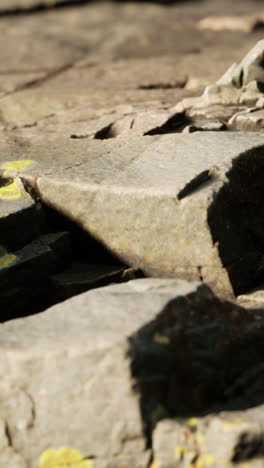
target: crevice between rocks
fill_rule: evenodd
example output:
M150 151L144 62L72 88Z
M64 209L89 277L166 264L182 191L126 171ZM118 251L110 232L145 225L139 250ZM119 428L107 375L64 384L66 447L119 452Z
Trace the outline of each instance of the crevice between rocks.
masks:
M61 0L56 1L56 0L52 3L50 2L44 3L40 0L39 2L32 6L18 7L0 10L0 17L13 16L29 15L33 15L41 13L44 11L65 8L72 8L88 4L94 0Z
M17 231L12 230L12 232L19 232L20 223L30 223L32 232L31 237L21 241L17 245L16 238L12 239L7 233L6 243L4 239L5 223L1 240L3 244L3 253L8 247L8 254L15 255L15 260L0 270L1 281L0 294L1 322L38 313L57 303L65 300L72 296L100 286L115 282L121 282L144 276L140 270L131 268L123 263L98 241L72 221L42 202L34 184L22 179L26 190L34 201L34 205L24 210L24 216L19 220L19 227L15 215L13 216Z

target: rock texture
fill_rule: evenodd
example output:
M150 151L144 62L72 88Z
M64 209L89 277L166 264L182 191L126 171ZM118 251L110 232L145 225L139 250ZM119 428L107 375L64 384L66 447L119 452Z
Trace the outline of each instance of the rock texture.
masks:
M263 109L264 71L263 65L264 41L262 40L256 44L242 60L239 64L234 63L216 83L206 87L201 97L188 98L177 104L170 112L173 114L173 111L181 115L183 114L193 122L200 121L202 130L204 126L203 120L212 121L212 117L218 116L218 123L225 123L227 128L233 130L262 130L263 128L261 117L261 113ZM229 106L229 111L226 116L225 110L225 106Z
M86 148L86 155L78 153L65 163L66 154L61 162L55 145L49 147L50 158L36 155L35 163L19 174L30 184L44 203L73 220L109 249L112 253L125 263L143 270L147 275L178 277L189 279L203 279L217 291L224 294L241 293L256 283L261 275L262 252L256 239L261 235L261 218L257 218L261 212L262 184L257 178L262 171L263 157L263 135L238 133L238 134L202 132L189 135L167 135L126 139L91 146ZM247 177L250 172L256 183L251 187L251 180Z
M259 0L228 1L200 0L157 2L90 2L83 0L2 0L0 7L0 31L3 44L0 51L0 447L0 467L23 468L219 468L261 468L264 460L263 411L264 252L263 219L264 123L263 14Z
M244 372L243 360L247 354L248 366L257 366L263 357L263 346L259 350L259 354L249 354L249 348L226 368L225 355L240 349L241 339L246 340L251 347L259 335L259 326L263 326L263 317L258 322L250 312L216 298L205 285L174 280L140 279L121 285L114 285L85 293L56 306L40 314L1 325L0 345L1 349L0 371L4 382L0 390L0 410L9 434L8 446L20 455L29 468L35 467L42 452L48 447L74 447L87 457L93 457L93 466L113 466L111 460L121 460L130 467L147 467L150 454L146 447L154 425L166 415L188 415L193 411L204 410L217 401L227 404L237 393L229 383ZM262 396L256 392L250 398ZM212 354L212 341L216 345Z

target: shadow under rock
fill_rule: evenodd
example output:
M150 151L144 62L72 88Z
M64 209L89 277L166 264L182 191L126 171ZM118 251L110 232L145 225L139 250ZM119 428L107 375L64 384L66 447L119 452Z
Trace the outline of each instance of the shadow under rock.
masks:
M140 396L142 418L149 447L152 442L152 433L158 421L168 418L183 418L202 416L226 410L243 410L264 403L264 372L257 372L264 362L264 311L259 311L259 320L254 319L252 311L244 309L215 297L207 287L203 286L203 293L198 291L185 297L177 297L169 302L154 320L142 327L139 331L129 338L129 358L131 362L131 374L135 384L135 390Z
M227 179L223 186L215 195L212 203L208 211L208 221L214 245L217 246L220 258L228 273L230 281L236 295L242 294L262 283L264 279L264 186L263 182L264 166L264 147L258 147L246 152L234 160L231 168L226 175Z
M31 242L14 252L17 261L0 270L1 275L0 294L0 322L35 314L44 310L77 294L115 282L121 282L144 276L141 271L129 268L110 252L104 245L63 215L43 204L42 205L42 232Z
M41 13L44 11L52 9L57 9L74 8L84 6L88 4L95 3L100 3L101 0L60 0L50 3L44 3L40 0L39 2L32 6L24 7L12 7L0 11L0 16L9 16L32 15ZM179 3L201 2L204 0L134 0L134 3L154 3L164 5L171 5ZM113 3L125 3L129 0L112 0Z

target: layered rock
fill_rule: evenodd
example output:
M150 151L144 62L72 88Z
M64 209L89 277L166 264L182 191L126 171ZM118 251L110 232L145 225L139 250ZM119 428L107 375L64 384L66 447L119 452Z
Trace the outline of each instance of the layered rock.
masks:
M216 113L221 123L225 122L228 129L235 130L253 130L257 131L263 129L261 117L263 108L264 70L263 66L264 46L264 41L260 40L242 60L239 64L234 63L218 81L214 84L206 87L201 97L195 98L187 98L170 110L180 114L185 113L191 120L195 121L202 122L201 128L203 129L203 117L212 121L212 113ZM226 116L225 106L229 106ZM249 109L248 106L254 106Z
M217 291L226 295L240 294L261 280L263 255L261 245L262 182L259 178L263 166L263 136L255 134L205 132L186 135L180 134L108 140L104 143L93 141L89 145L83 141L69 143L62 158L56 142L45 143L45 155L35 153L35 163L20 173L20 177L30 185L37 196L54 210L72 220L108 249L125 264L142 269L147 275L178 277L189 279L203 279Z

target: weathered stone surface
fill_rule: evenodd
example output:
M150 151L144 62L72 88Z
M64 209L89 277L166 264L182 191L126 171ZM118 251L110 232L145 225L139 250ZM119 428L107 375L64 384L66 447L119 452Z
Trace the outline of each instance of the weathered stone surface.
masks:
M103 244L125 263L141 269L147 274L197 279L202 278L216 290L225 294L240 293L253 286L263 254L255 239L261 237L261 216L262 182L258 180L263 162L263 139L262 134L202 132L188 135L178 134L107 140L103 143L94 141L88 142L73 140L66 148L51 141L49 146L45 141L45 154L35 152L35 162L20 174L36 189L42 201L73 220ZM256 182L252 185L248 176L249 172ZM63 156L60 151L65 148Z
M237 297L236 302L243 307L249 308L254 309L252 308L260 309L264 309L264 293L263 286L258 286L260 287L253 289L255 290L250 291L246 294L241 295Z
M94 468L111 467L118 460L130 468L147 467L150 454L145 447L157 422L169 416L186 418L200 411L209 414L201 429L209 452L217 458L221 447L215 447L213 439L215 418L209 411L216 404L223 409L238 408L242 405L258 404L262 402L263 373L259 372L263 359L263 314L256 319L254 313L215 297L205 285L177 280L159 279L137 279L124 284L109 286L81 294L51 308L40 314L0 325L0 376L4 383L0 388L0 412L8 428L9 444L24 460L27 468L35 468L42 452L49 448L70 447L79 450L86 457L93 457ZM229 440L229 446L222 449L228 451L245 428L252 432L254 414L250 412L243 416L243 423ZM171 458L169 449L171 434L161 443L155 432L154 439L154 455L160 459L164 453ZM180 427L173 434L176 449L183 434ZM259 411L254 427L263 420L263 413ZM194 443L190 432L190 444Z
M139 396L134 392L129 359L127 338L145 323L150 320L175 296L189 294L196 291L198 284L190 284L173 280L137 280L125 284L112 286L88 292L76 297L41 314L1 325L0 345L2 350L0 364L1 374L6 386L1 390L1 414L6 414L12 445L26 460L30 468L34 468L41 453L48 447L67 446L77 448L86 456L90 455L106 460L106 466L113 466L107 460L121 453L133 456L144 456L145 448L145 439L140 411ZM14 397L19 394L17 387L22 388L29 397L35 411L27 413L28 401ZM8 414L4 408L9 404L5 394L18 405L9 406ZM19 414L23 415L21 420Z
M106 127L127 116L117 106L133 106L131 114L146 112L165 112L183 98L201 93L203 87L215 81L240 56L244 55L252 43L250 38L241 33L232 34L224 33L220 41L215 41L215 33L197 30L195 23L202 15L219 9L218 2L204 0L202 12L198 2L192 2L192 9L182 1L169 8L151 3L144 5L144 16L141 4L121 2L117 4L100 2L95 4L84 5L80 8L48 9L33 15L1 16L0 25L1 36L5 38L5 45L0 52L0 89L0 103L1 125L5 128L23 127L23 134L61 134L65 137L91 138ZM240 14L252 12L252 2L247 1L239 10ZM256 32L255 39L261 38L261 32ZM231 10L237 13L237 6L233 5ZM24 5L31 0L20 0ZM163 29L167 34L158 34ZM9 9L14 8L8 1Z
M244 17L242 16L222 16L210 17L204 18L197 23L198 29L205 30L221 31L225 30L238 31L250 32L254 30L264 26L264 14L257 15Z
M181 113L185 112L189 116L193 114L199 115L200 111L203 113L203 109L218 105L222 106L223 111L225 106L241 106L237 111L244 111L244 106L256 106L256 110L263 107L263 93L264 71L263 65L264 41L262 40L257 43L243 59L239 64L234 63L220 79L214 85L210 85L206 87L203 95L197 98L187 98L170 110L172 112ZM242 119L237 116L232 117L229 121L230 128L240 129L237 122L243 120L243 113ZM259 130L259 125L257 120L253 126L253 119L251 119L251 126L249 122L247 130ZM244 126L242 122L241 129Z
M215 468L221 468L227 464L231 467L243 467L246 462L249 467L255 468L259 468L263 466L263 443L264 439L263 422L263 406L245 411L238 411L234 414L230 413L221 413L215 416L211 415L203 418L192 418L180 421L166 420L159 423L154 433L153 442L154 458L159 468L172 468L176 466L183 468L195 463L205 466L209 465Z
M228 123L229 128L233 130L250 131L264 131L264 109L251 108L241 112L239 112L232 116Z

